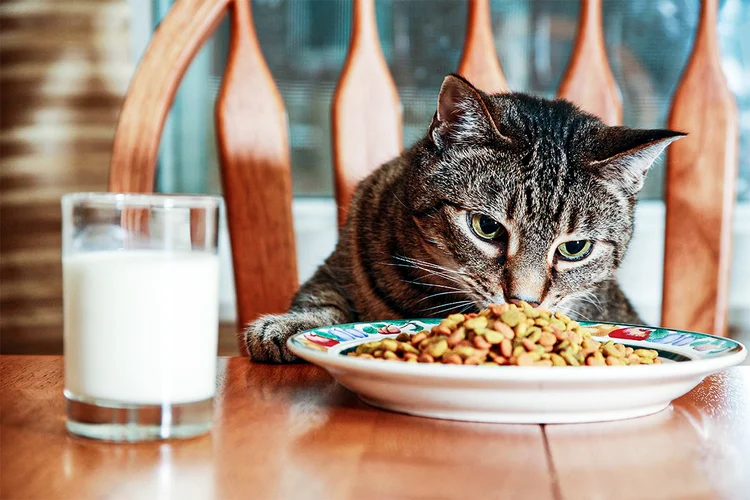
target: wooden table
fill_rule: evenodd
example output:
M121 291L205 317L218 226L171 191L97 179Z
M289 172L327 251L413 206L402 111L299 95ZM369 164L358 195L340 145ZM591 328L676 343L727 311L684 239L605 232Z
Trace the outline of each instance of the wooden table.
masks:
M613 423L548 426L481 424L424 419L375 410L359 402L354 395L336 384L326 372L311 365L280 366L254 365L244 358L221 358L216 426L212 434L190 440L131 444L109 444L70 436L64 428L63 365L61 356L1 356L0 499L34 498L221 499L245 498L334 499L398 498L675 499L750 498L750 367L738 367L712 377L661 414Z

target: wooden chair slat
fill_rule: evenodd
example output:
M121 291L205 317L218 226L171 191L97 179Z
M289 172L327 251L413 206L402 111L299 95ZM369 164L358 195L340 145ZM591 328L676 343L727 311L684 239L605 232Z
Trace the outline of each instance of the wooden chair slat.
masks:
M737 105L728 87L721 67L720 50L716 32L718 0L704 0L693 50L673 100L669 123L671 129L685 132L689 135L671 145L667 154L665 251L662 320L664 326L725 335L727 330L729 275L731 260L732 218L735 203L738 168L738 145L739 137Z
M239 324L244 325L264 313L277 313L286 311L298 286L291 205L292 195L290 160L287 133L287 116L282 99L264 59L256 36L249 1L235 0L230 7L232 35L229 56L216 106L216 130L233 256ZM240 342L240 352L245 352L244 342Z
M332 103L332 138L336 201L338 206L338 219L340 226L345 220L352 195L357 183L382 164L398 155L402 147L402 111L398 93L382 51L376 23L374 0L353 0L353 22L350 44L344 67Z
M192 58L229 9L232 16L232 39L226 71L216 106L216 131L234 260L239 322L244 325L260 314L285 311L298 285L291 206L292 194L287 119L283 102L261 52L254 28L248 0L179 0L162 21L136 71L120 115L111 160L109 190L120 192L152 192L154 185L156 162L162 128L179 84ZM669 127L690 134L672 145L667 156L666 202L667 210L662 321L665 326L725 334L731 241L731 221L735 198L738 162L738 108L722 74L716 30L718 0L704 0L694 48L673 101ZM402 148L401 104L378 38L374 0L352 0L354 8L350 46L332 104L332 139L336 193L340 224L344 222L353 191L359 181L383 163L395 157ZM603 38L601 0L583 0L575 48L558 93L614 125L622 121L621 97L609 67ZM491 30L489 0L471 0L465 45L458 71L488 93L508 90L494 47ZM142 226L138 214L128 214L134 225ZM192 234L198 243L207 235Z
M230 0L181 0L175 3L157 28L148 49L139 64L131 83L119 117L113 146L108 187L112 192L153 192L156 164L162 129L179 84L188 66L199 49L212 33L224 15Z
M499 93L508 91L508 85L496 52L492 32L489 0L470 0L467 19L467 28L463 52L459 66L458 73L482 90L489 93Z
M608 125L618 125L622 123L622 101L619 89L614 78L608 61L603 31L602 0L582 0L577 35L570 61L558 90L558 96L573 102L586 111L598 116Z

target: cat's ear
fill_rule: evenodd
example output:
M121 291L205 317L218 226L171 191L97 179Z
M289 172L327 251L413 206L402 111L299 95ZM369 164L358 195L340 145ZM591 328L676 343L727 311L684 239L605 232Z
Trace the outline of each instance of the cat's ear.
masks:
M668 130L645 130L617 126L603 128L595 136L595 141L592 147L594 159L588 164L592 171L598 176L605 180L614 184L632 194L637 194L643 186L648 169L669 144L687 134Z
M440 149L459 144L473 144L494 137L504 138L499 132L485 103L481 92L465 79L459 75L451 74L444 79L439 93L437 109L433 117L428 134L433 143Z

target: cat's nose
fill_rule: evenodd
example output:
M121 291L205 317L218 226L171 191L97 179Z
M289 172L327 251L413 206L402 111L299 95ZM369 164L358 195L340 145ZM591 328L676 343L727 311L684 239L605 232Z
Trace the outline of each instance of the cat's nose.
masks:
M509 303L517 305L522 301L527 302L530 306L535 307L535 308L539 306L539 302L537 302L530 300L522 298L515 297L511 297L507 299Z

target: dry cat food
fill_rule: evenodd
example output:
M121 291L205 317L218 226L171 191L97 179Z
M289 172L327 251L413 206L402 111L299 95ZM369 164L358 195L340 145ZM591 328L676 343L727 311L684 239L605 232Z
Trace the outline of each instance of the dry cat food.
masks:
M449 315L430 331L422 331L414 334L402 333L395 338L388 338L359 345L349 356L409 362L500 366L507 365L530 366L607 366L646 364L661 364L657 351L649 349L635 349L610 341L602 343L591 337L597 330L584 327L560 312L552 313L544 308L534 308L522 301L518 306L513 304L492 305L478 313Z

